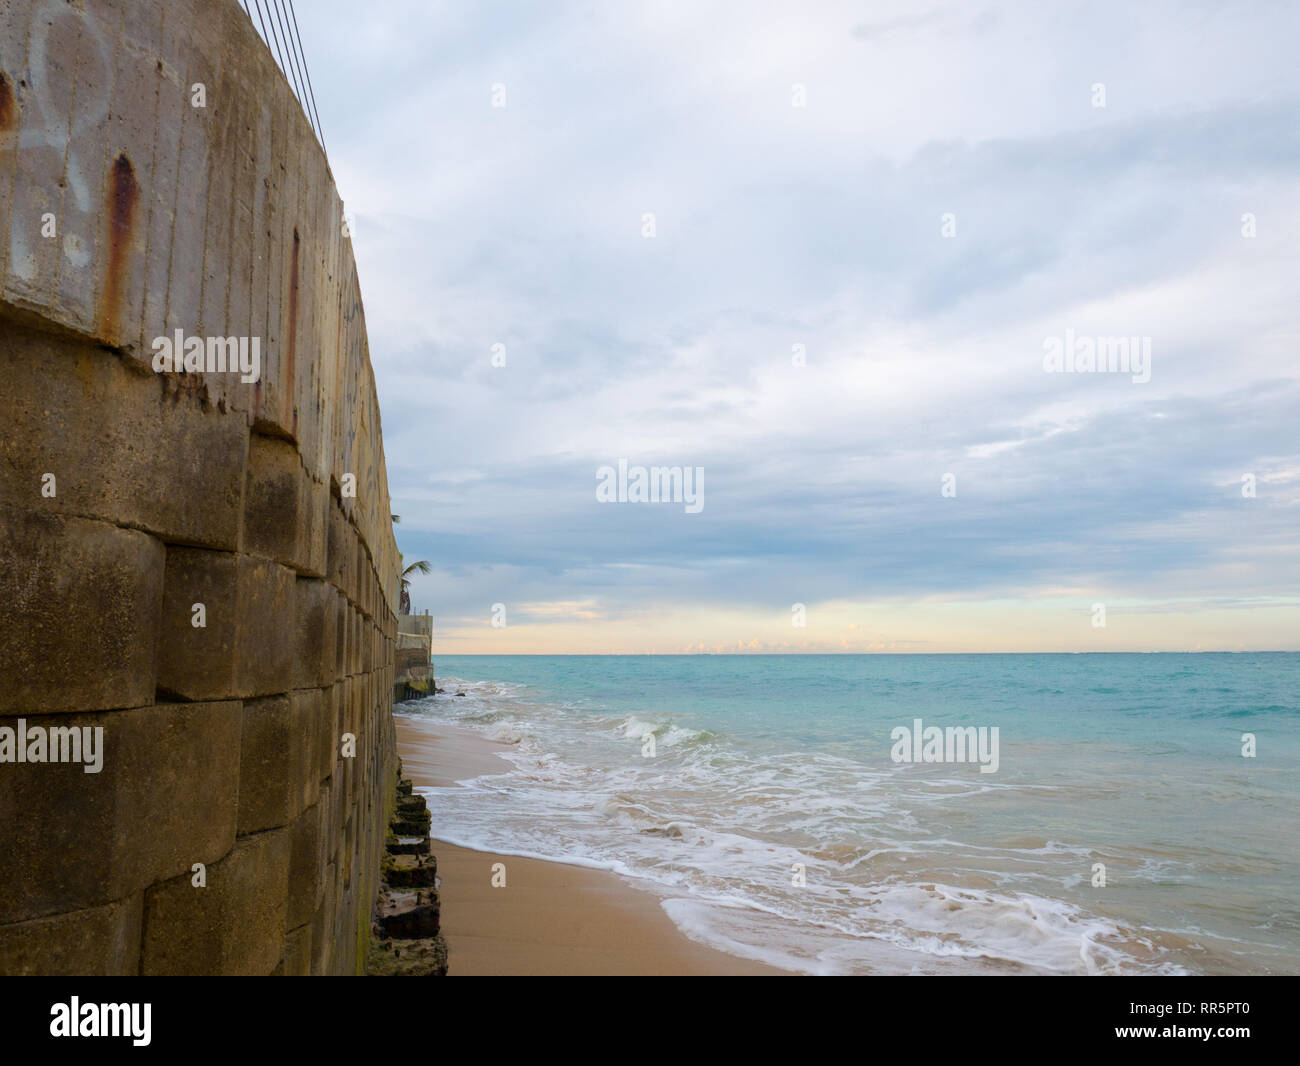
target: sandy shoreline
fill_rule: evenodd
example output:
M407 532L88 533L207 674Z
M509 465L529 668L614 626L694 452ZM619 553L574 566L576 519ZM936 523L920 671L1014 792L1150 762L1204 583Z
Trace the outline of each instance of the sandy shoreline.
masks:
M450 975L773 975L785 972L730 955L691 940L676 927L660 905L660 896L612 872L529 858L495 855L439 841L434 835L440 887L442 931L448 945ZM405 773L417 788L446 787L505 765L493 750L500 745L456 727L398 716L396 720L398 747ZM506 887L492 887L493 864L505 864ZM437 795L428 797L437 834Z

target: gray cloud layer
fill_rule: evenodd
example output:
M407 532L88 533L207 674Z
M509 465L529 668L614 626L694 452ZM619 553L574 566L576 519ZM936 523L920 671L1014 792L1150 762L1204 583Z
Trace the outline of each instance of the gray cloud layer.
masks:
M613 619L659 603L755 607L834 598L1031 597L1056 589L1105 588L1140 599L1296 597L1300 469L1296 297L1300 220L1300 79L1292 55L1300 24L1295 5L1121 4L945 6L829 4L507 5L313 5L303 28L337 181L358 221L356 241L402 550L436 564L414 599L445 617L486 617L490 602L596 602ZM596 503L596 468L617 461L705 467L705 510ZM1151 337L1152 381L1137 385L1124 375L1044 374L1044 340L1065 333ZM1258 498L1242 499L1241 476L1259 477ZM957 498L940 497L943 474L956 475ZM491 107L492 84L505 84L507 107ZM657 236L641 237L643 213L654 212ZM791 107L793 84L806 86L807 107ZM1105 83L1106 108L1092 107L1093 83ZM940 236L944 213L956 215L956 237ZM1241 237L1244 213L1256 216L1257 237ZM490 364L495 343L505 344L507 366ZM791 364L794 344L806 346L807 366Z

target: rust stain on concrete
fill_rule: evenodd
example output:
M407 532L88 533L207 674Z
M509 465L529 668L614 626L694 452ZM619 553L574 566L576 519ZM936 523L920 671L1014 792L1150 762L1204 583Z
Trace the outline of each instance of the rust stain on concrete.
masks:
M106 209L107 231L105 271L100 310L100 325L107 339L114 339L118 332L118 319L136 206L140 196L140 188L136 179L133 166L123 151L114 162L108 188Z
M0 71L0 135L7 133L16 128L19 109L10 80L4 73Z

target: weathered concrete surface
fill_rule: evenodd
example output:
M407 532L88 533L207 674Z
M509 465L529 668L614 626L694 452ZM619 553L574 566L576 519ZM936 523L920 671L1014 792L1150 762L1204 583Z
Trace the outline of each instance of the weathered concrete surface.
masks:
M163 594L163 544L145 534L106 523L22 508L20 500L0 500L0 545L7 565L0 571L0 645L4 650L4 683L0 685L0 713L31 713L138 706L154 699L159 617ZM0 337L0 346L14 335Z
M356 270L328 164L279 69L235 0L0 0L0 442L0 652L0 739L20 725L103 730L103 767L93 775L70 763L0 761L0 973L353 973L363 967L396 756L391 717L398 578L379 415ZM154 338L256 339L261 364L256 382L224 369L154 372ZM194 85L202 82L207 106L193 107Z
M395 701L415 698L431 694L434 687L434 677L431 662L433 627L433 617L427 614L421 615L409 615L399 614L397 621L398 626L394 664L395 683L393 696Z
M6 926L3 939L7 975L86 976L119 976L136 974L139 963L142 912L140 896L102 907L75 911L63 915Z

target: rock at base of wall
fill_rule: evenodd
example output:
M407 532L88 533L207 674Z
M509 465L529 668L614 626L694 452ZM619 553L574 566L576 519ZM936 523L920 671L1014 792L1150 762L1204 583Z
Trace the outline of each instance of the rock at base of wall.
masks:
M437 868L436 859L431 856L387 856L384 868L384 879L389 886L395 889L408 889L435 888L437 884Z
M388 853L392 855L424 855L430 853L430 845L428 837L400 837L393 841L388 842L386 846Z
M440 901L437 889L436 860L429 853L428 821L430 816L425 799L411 795L411 782L402 778L399 760L394 797L394 807L386 856L382 863L382 884L375 910L370 946L366 961L366 974L380 976L444 976L447 972L447 948L440 932ZM418 817L425 828L420 836L400 838L394 835L400 825Z
M443 937L437 936L432 938L400 941L372 940L366 971L369 976L446 976L448 971L447 947Z
M416 939L432 937L438 935L440 927L440 905L436 893L430 893L433 898L431 903L425 903L387 915L381 916L378 923L381 935L390 939Z

